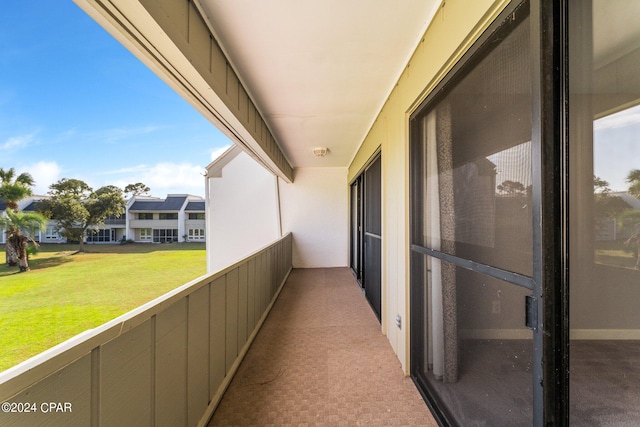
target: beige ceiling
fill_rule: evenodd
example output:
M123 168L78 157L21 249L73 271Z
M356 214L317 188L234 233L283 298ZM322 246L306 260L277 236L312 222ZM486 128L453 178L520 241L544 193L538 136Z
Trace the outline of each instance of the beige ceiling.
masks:
M200 0L198 5L238 74L294 167L331 166L348 166L440 4L439 0ZM329 147L329 155L320 159L313 156L312 149L317 146Z
M607 0L596 0L593 4L594 50L594 59L596 68L606 65L635 50L640 48L640 26L637 19L640 15L640 2L636 0L617 0L616 7L610 7L611 3Z

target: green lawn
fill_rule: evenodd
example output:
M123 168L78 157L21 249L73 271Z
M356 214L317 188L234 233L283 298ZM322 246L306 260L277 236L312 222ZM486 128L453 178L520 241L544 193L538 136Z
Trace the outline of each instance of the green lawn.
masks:
M86 330L100 325L206 273L205 249L204 243L174 244L85 245L86 253L74 254L79 245L62 245L54 244L42 245L38 253L30 257L31 272L17 273L17 267L7 267L4 261L5 245L0 245L0 329L0 372Z
M596 241L595 246L595 260L597 263L624 268L634 269L636 260L634 254L626 247L624 245L623 241L620 240L616 241Z

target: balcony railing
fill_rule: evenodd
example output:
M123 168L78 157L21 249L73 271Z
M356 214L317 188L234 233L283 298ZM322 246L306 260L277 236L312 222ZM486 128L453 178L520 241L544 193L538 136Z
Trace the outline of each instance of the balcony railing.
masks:
M126 219L124 216L124 215L119 218L107 218L105 221L105 225L125 225L126 223Z
M195 280L99 327L79 335L0 374L0 426L45 425L203 425L215 408L279 293L292 268L292 236L288 235L224 270Z
M161 220L157 219L151 220L141 220L133 219L129 221L129 226L132 228L178 228L178 220Z

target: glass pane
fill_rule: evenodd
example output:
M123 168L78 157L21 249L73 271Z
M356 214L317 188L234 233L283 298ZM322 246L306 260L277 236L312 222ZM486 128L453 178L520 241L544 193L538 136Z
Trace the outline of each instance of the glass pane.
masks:
M640 262L638 258L640 219L640 30L637 19L640 14L640 1L594 1L570 2L570 199L570 332L571 344L570 359L571 423L575 425L596 426L640 425Z
M423 202L414 211L414 221L421 223L414 230L414 242L419 245L528 276L532 276L532 249L531 92L531 73L528 19L513 29L463 76L439 102L420 118L417 131L421 136L417 147L413 147L413 160L422 173L418 181L414 183Z
M350 266L358 277L359 276L360 264L359 266L360 250L359 244L360 228L360 223L359 212L360 208L359 201L359 180L351 185L351 199L350 203L351 213L351 221L350 225L351 229L350 244L350 258L351 256Z
M533 416L532 399L532 371L533 333L525 327L524 309L527 290L481 274L467 270L425 255L414 253L412 263L412 301L420 301L414 308L413 328L417 328L412 337L414 345L420 345L420 360L413 359L414 373L433 392L438 403L460 425L503 425L507 426L531 425Z
M364 173L364 183L365 219L364 224L366 233L370 233L381 236L381 178L381 159L380 157L372 163Z

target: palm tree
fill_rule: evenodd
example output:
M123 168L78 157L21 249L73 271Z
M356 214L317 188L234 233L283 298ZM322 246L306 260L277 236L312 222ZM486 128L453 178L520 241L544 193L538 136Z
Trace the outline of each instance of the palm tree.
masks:
M626 180L629 185L628 193L636 197L640 197L640 169L632 169L628 174Z
M17 176L14 167L7 170L0 168L0 198L6 202L7 208L17 212L18 208L17 202L32 194L31 188L35 183L33 177L28 173L22 173Z
M17 202L22 199L32 194L31 187L35 184L32 176L28 173L22 173L16 176L16 172L14 168L6 170L0 167L0 200L5 200L7 213L11 210L15 212L18 208ZM18 264L18 253L14 252L13 246L6 244L6 261L7 265L14 266Z
M637 211L629 211L622 219L629 223L633 230L633 234L625 242L625 246L629 247L633 250L636 260L634 268L640 270L640 232L639 228L640 222L640 216ZM640 169L632 169L627 176L626 181L629 185L628 193L636 198L640 198Z
M47 220L42 214L27 212L16 212L8 208L5 217L0 218L0 227L4 227L7 237L7 252L11 246L12 251L16 254L21 272L29 271L27 247L31 244L37 247L37 242L32 238L38 228L42 229L47 225Z

